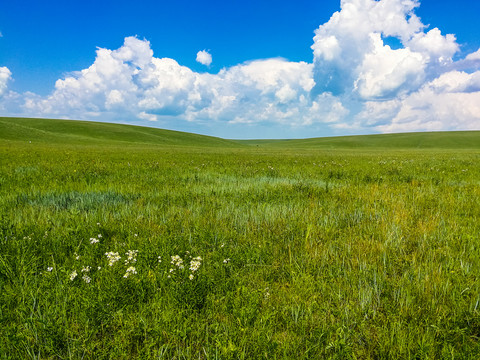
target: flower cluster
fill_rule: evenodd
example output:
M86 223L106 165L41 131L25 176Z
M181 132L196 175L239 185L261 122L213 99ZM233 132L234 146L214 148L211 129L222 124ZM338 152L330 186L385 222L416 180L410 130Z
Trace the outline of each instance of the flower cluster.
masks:
M89 275L91 268L90 266L83 266L81 272L82 274L83 272L82 279L87 284L91 282L91 278ZM78 274L76 270L74 270L70 273L69 277L70 281L74 281L77 278Z
M171 256L171 264L178 267L179 269L183 269L184 267L183 263L183 259L178 255L173 255L175 256Z
M139 250L128 250L125 255L127 256L127 259L125 261L125 265L133 264L137 262L136 258L138 251Z
M70 277L70 281L73 281L77 276L77 271L75 270L70 274L69 279Z
M131 275L136 274L137 274L137 272L134 266L131 266L127 268L126 271L125 275L122 277L127 278Z
M108 265L111 266L113 266L113 264L121 259L121 257L118 252L106 252L105 255L107 256L109 263Z
M192 257L188 251L187 250L186 255L191 258L190 259L189 268L188 268L191 272L188 276L189 280L193 280L195 276L194 274L200 267L203 259L200 256L196 257ZM172 256L171 257L171 264L175 266L174 267L169 269L169 273L174 273L176 269L181 270L185 269L184 260L178 255L174 255ZM170 274L168 277L171 278Z
M197 271L201 265L202 258L200 257L196 257L192 259L191 258L190 265L189 269L193 272Z

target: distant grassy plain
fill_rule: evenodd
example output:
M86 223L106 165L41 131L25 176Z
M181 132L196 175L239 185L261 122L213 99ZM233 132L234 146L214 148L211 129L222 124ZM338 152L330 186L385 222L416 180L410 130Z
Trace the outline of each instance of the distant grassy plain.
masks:
M318 359L477 359L480 352L480 132L404 134L280 141L233 141L177 132L120 125L54 120L0 118L0 359Z

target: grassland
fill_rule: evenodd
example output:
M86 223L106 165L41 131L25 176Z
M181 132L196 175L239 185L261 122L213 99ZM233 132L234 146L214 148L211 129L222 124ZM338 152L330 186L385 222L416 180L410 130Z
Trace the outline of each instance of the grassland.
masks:
M167 131L105 124L62 121L0 118L0 359L323 359L477 359L480 352L480 165L479 132L398 135L274 142L238 142ZM439 135L444 141L431 140Z

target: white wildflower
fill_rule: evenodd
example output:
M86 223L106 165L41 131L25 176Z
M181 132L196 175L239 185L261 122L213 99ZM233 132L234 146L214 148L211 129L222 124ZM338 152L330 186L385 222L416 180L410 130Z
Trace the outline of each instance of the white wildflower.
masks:
M137 272L134 266L131 266L127 268L126 271L125 275L122 277L127 278L128 278L128 276L135 274L137 274Z
M190 274L189 277L190 280L193 280L194 276L193 274Z
M267 299L271 296L270 295L269 288L267 288L265 289L264 298Z
M180 256L176 255L172 256L171 257L171 264L172 264L176 266L180 269L182 269L184 268L183 264L183 260Z
M223 261L224 265L225 264L229 263L231 259L229 258L225 259Z
M161 263L162 261L162 260L161 256L158 256L158 262Z
M86 283L90 283L91 281L91 279L88 275L84 274L82 278L85 282Z
M81 259L80 258L80 256L76 253L74 253L76 261L77 260Z
M50 272L53 270L53 267L47 267L47 271Z
M90 266L86 266L82 268L81 272L88 272L92 269L91 268Z
M93 244L99 243L99 239L95 238L90 238L90 243Z
M70 275L70 277L69 277L72 282L77 276L77 272L75 269Z
M201 265L202 258L200 257L196 257L192 259L190 263L190 267L189 269L193 272L197 271Z
M102 238L103 236L100 234L97 235L98 238Z
M139 250L129 250L124 254L127 255L127 259L125 260L125 264L127 265L131 263L135 263L136 262L136 258L138 251Z
M109 263L108 265L111 266L113 266L114 263L121 259L121 256L119 256L118 252L108 252L104 254L107 256Z

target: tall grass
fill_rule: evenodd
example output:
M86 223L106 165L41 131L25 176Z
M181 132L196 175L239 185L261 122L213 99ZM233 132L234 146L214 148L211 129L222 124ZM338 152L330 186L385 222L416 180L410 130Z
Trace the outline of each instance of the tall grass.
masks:
M480 352L480 244L480 152L476 150L333 151L244 147L164 147L152 145L120 146L45 145L23 141L0 144L0 358L189 359L330 358L334 359L429 358L477 359ZM110 265L108 253L118 253L119 260ZM193 258L201 257L199 268L191 270Z

